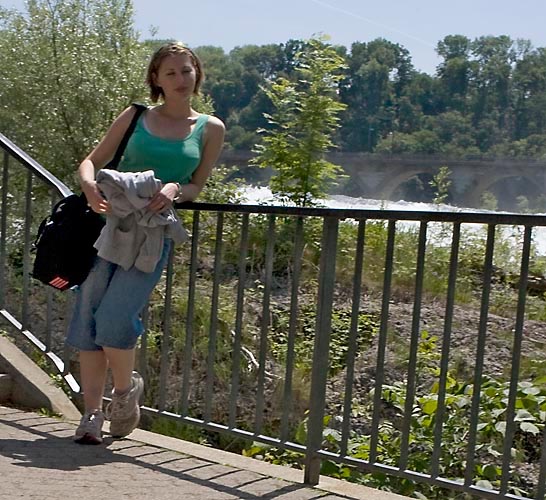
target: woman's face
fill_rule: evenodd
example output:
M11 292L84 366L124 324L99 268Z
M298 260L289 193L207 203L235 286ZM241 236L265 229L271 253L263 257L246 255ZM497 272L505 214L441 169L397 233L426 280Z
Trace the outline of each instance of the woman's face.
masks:
M154 83L163 90L165 100L170 99L187 99L191 98L195 88L196 82L196 71L189 54L178 54L176 55L168 55L162 61L154 78Z

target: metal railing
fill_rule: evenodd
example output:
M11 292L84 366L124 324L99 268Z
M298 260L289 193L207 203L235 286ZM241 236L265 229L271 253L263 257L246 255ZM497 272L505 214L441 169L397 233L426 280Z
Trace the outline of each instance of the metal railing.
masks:
M515 442L525 436L522 420L519 391L534 381L522 372L521 363L528 309L528 275L535 249L533 239L546 223L543 216L493 213L459 213L436 211L357 210L193 203L176 206L192 233L191 245L171 251L165 275L152 296L144 317L147 327L139 346L137 365L146 382L145 414L271 447L301 454L306 483L317 484L323 464L336 464L353 476L373 473L487 498L544 500L546 496L546 391L533 385L528 400L538 407L529 436L535 439L533 458L517 456ZM1 135L4 150L0 250L0 314L11 328L44 352L64 375L73 391L80 391L75 378L70 375L71 355L63 346L64 323L70 309L69 293L59 294L31 280L31 241L37 225L55 198L71 191ZM496 411L496 449L487 451L483 417L491 390L489 382L491 352L497 348L510 353L505 360L510 366L496 390L503 394L503 408ZM472 369L459 393L453 393L457 360L453 359L454 340L473 300L477 302L474 338L463 340L472 347L465 366ZM443 318L438 318L439 347L427 350L422 308L432 299L442 303ZM490 330L492 296L500 279L511 302L495 309L512 325L510 334ZM512 278L498 275L495 260L507 243L513 244L519 262ZM402 332L395 333L392 312L396 294L411 306ZM450 436L455 405L463 409L457 424L463 443L453 450ZM428 441L419 441L416 424L429 425ZM533 473L522 483L518 467L523 460ZM425 446L426 467L415 465ZM38 178L52 194L33 185ZM512 242L502 231L521 235ZM403 374L393 382L393 369ZM458 466L448 461L456 457Z

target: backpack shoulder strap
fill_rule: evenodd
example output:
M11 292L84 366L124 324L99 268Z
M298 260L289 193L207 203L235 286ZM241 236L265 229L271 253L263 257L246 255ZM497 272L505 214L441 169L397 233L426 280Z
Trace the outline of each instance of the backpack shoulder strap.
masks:
M135 113L131 120L130 124L123 137L117 149L114 157L107 167L111 169L117 169L117 168L122 157L128 142L136 126L138 119L143 112L148 109L145 105L138 103L132 103L132 105L135 109Z

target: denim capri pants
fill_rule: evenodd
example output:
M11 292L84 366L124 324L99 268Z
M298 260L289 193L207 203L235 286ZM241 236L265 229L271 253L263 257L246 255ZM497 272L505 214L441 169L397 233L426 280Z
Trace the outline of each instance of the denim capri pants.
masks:
M141 318L141 313L158 281L167 262L172 244L172 240L166 238L161 257L153 272L149 273L142 272L133 266L127 271L118 265L107 261L97 256L89 275L76 291L76 298L72 316L68 329L66 343L81 351L98 351L105 347L121 349L131 349L135 347L139 336L143 333L144 327Z

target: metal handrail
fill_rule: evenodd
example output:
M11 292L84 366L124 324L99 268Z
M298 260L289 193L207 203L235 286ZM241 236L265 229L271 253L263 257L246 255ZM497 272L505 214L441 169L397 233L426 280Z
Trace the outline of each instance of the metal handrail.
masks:
M523 334L527 280L533 227L546 226L546 217L540 215L476 212L418 211L281 207L261 205L233 205L202 203L181 203L176 208L193 213L191 254L186 259L188 269L175 269L172 252L162 290L160 355L150 371L147 346L153 341L144 333L138 359L140 371L158 380L159 395L142 409L146 413L201 428L305 454L305 483L317 484L322 460L351 466L366 472L377 472L493 499L523 499L527 497L508 493L511 461L510 446L516 429L513 420L519 373L519 358ZM358 355L356 339L361 300L362 262L365 256L367 222L377 220L385 222L387 232L375 377L368 460L356 458L347 452L351 420L352 373L346 376L340 447L337 453L324 446L323 439L327 379L340 223L345 219L358 220L352 301L350 338L347 353L347 367L353 367ZM506 431L500 490L487 490L473 483L482 376L487 331L496 229L499 225L524 227L513 345ZM487 228L474 377L474 394L468 426L468 452L464 477L459 480L441 476L438 466L441 458L443 416L446 412L446 384L457 278L458 253L462 224L480 224ZM453 226L448 271L442 354L438 387L438 412L434 435L435 448L429 474L408 469L411 418L416 394L416 354L420 331L420 309L422 297L428 222L448 223ZM413 317L411 331L406 403L401 428L400 460L397 466L381 463L378 457L381 392L385 378L385 360L392 281L396 265L394 255L398 221L420 221L417 254ZM298 311L299 278L302 268L304 223L311 218L322 219L322 240L320 244L320 263L311 265L317 282L315 343L312 357L306 443L295 442L290 436L287 412L294 396L291 380L294 368L294 341ZM263 419L267 345L270 330L272 274L275 255L276 222L284 218L294 220L294 249L290 265L291 293L288 308L290 315L285 371L280 431L276 434L265 428ZM259 278L262 299L259 326L256 330L257 368L255 422L244 426L238 425L238 387L245 313L245 295L248 285L249 225L252 221L251 215L259 215L265 248ZM214 417L212 398L215 394L216 341L221 340L218 325L223 274L224 230L229 218L239 232L231 239L238 256L232 270L233 306L236 310L231 355L229 414L224 420ZM203 410L197 415L190 406L192 390L191 367L196 331L194 313L204 298L198 296L200 233L205 225L213 237L207 248L206 263L211 279L201 291L210 302L210 323L202 327L208 338ZM28 317L19 321L15 314L4 309L0 303L0 316L53 361L75 393L80 388L68 370L68 362L53 352L48 341L44 342L31 332ZM4 181L7 177L7 156L11 157L64 197L72 191L0 133L0 142L5 152ZM175 313L184 315L184 344L177 353L184 361L182 380L169 381L170 367L169 358L176 326L173 321ZM6 264L6 182L3 181L0 250L0 280L3 287ZM23 279L29 281L29 228L32 181L27 181ZM188 287L186 311L176 311L173 296L175 272ZM542 444L539 479L533 498L542 500L546 492L546 444ZM172 385L180 389L179 404L173 404ZM28 300L29 284L23 287L23 302ZM51 288L41 288L51 297Z
M249 214L255 213L272 214L279 216L336 218L340 220L349 219L359 220L364 219L378 219L390 221L411 221L465 223L535 226L546 226L546 216L538 214L529 214L475 211L451 211L438 209L433 211L398 210L382 209L354 209L319 207L305 207L250 204L241 204L233 205L198 202L175 203L175 208L219 212Z
M17 146L9 139L0 132L0 146L12 157L23 165L47 184L57 190L58 194L64 197L71 195L72 191L66 185Z
M1 233L0 252L0 316L25 338L29 343L44 354L63 377L73 392L79 392L80 387L73 375L69 372L67 363L63 360L61 356L51 350L49 345L36 337L28 327L26 315L28 306L26 298L23 302L23 321L19 321L12 313L4 308L5 280L4 271L6 264L6 236L7 190L5 186L8 179L8 157L12 158L25 167L29 173L27 189L32 175L37 177L55 191L58 196L65 197L73 194L70 188L16 145L0 132L0 145L4 151L4 159L2 191ZM31 216L27 213L25 217L26 221L25 240L25 249L30 249L30 234L28 221ZM29 275L29 256L25 254L24 259L26 271L25 282L25 289L28 289ZM51 291L47 290L48 304L52 301ZM27 200L30 200L30 193L26 192Z

